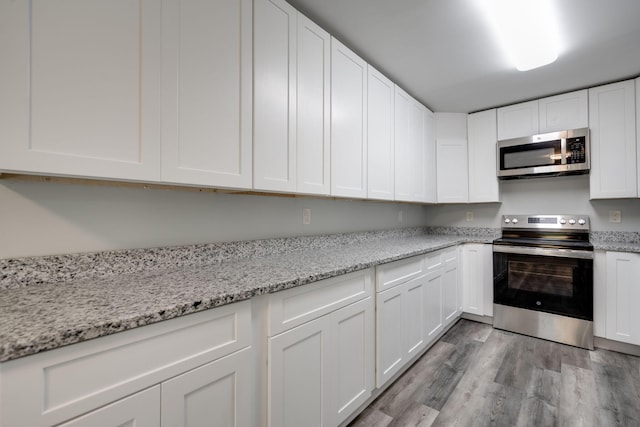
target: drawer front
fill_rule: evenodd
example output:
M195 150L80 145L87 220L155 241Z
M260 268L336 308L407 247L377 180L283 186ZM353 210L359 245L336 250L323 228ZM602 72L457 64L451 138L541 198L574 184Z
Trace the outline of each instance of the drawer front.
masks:
M422 274L424 269L424 256L417 256L385 264L376 267L376 291L380 292L406 282Z
M455 246L443 250L442 253L443 258L443 262L446 264L457 262L458 256L458 248L459 247Z
M275 335L365 298L373 295L373 268L359 271L301 286L291 289L271 294L269 300L269 336Z
M250 345L252 340L251 325L251 301L237 303L100 338L0 364L0 395L11 396L8 400L0 402L0 426L13 425L11 420L20 420L26 425L35 426L56 424L133 393Z
M438 269L443 266L443 249L438 251L432 252L425 255L425 272L430 272Z

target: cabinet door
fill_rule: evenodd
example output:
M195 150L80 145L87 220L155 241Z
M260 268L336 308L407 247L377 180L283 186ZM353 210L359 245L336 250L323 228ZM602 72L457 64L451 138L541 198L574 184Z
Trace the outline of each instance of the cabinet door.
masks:
M484 313L485 303L484 298L483 267L483 245L479 244L465 244L463 247L463 253L462 257L463 265L462 271L463 289L463 311L468 313L482 316Z
M589 126L588 109L588 90L582 90L545 98L539 99L539 133L545 133L578 128L584 128Z
M394 196L394 84L387 78L369 65L368 70L368 139L367 143L368 159L368 199L393 200Z
M253 138L254 160L254 188L263 190L284 191L295 191L296 187L296 87L296 53L297 11L283 0L255 0L254 7L254 130Z
M156 427L160 425L160 386L156 386L135 394L70 421L59 425L61 427L116 427L129 425L139 427Z
M496 146L497 141L496 110L494 109L472 114L467 117L468 135L469 203L500 202L496 162L497 161Z
M434 113L427 109L426 108L425 121L425 158L422 170L423 170L425 182L425 202L434 203L437 201L437 178L436 155L435 117Z
M410 104L409 109L409 131L410 153L410 161L409 168L411 175L411 201L425 202L428 201L428 192L427 188L425 163L427 154L427 144L426 140L427 134L426 124L428 111L424 106L414 99Z
M426 340L427 344L432 342L444 328L443 305L442 295L443 279L443 269L441 268L428 274L426 278L425 307L426 329Z
M591 150L590 199L637 197L637 188L636 165L637 157L635 116L635 81L632 80L589 89L589 119Z
M331 194L337 196L366 198L367 194L367 63L359 57L336 39L332 37L331 79Z
M412 164L411 154L410 127L410 110L412 99L407 93L397 86L395 86L395 97L394 140L395 170L394 174L395 178L394 188L395 186L395 200L402 201L412 201L411 163Z
M421 351L426 346L426 303L427 281L426 276L423 275L408 282L403 285L403 298L404 300L402 318L402 329L403 342L402 346L404 355L403 356L405 363ZM398 330L394 331L397 335Z
M326 315L268 339L268 352L269 367L268 376L268 387L269 427L331 426L330 418L325 413L323 403L331 399L325 377L336 367L327 363L330 323ZM330 374L335 377L335 370Z
M297 185L297 192L301 193L327 195L330 193L330 98L331 52L330 35L324 30L303 15L298 12L297 43L297 95L296 108L297 128L296 141L297 163L296 167Z
M375 336L374 301L372 297L367 298L334 312L329 316L330 322L331 339L327 357L329 362L323 380L330 391L324 419L329 427L338 425L359 408L371 395L375 382L374 364L375 350ZM298 425L313 425L307 422Z
M251 362L252 348L247 348L217 360L172 379L162 383L162 396L161 419L162 425L190 427L211 425L213 419L216 426L225 426L236 427L256 425L251 416L252 377Z
M252 0L227 0L212 2L177 0L163 0L163 52L162 181L175 183L236 188L252 188Z
M377 363L376 376L376 386L380 387L386 383L403 365L404 359L403 336L402 332L404 323L403 306L406 300L403 296L404 286L400 285L376 294L376 331L377 335L376 344ZM421 299L420 303L423 304Z
M606 281L607 290L606 325L606 338L631 344L640 345L640 331L638 327L640 323L640 311L638 311L637 304L640 299L640 284L637 279L640 275L640 255L632 253L607 252L606 257L607 262Z
M450 261L445 263L443 274L443 313L445 325L448 325L454 322L460 315L458 299L459 299L458 290L458 264L456 258ZM453 254L457 253L454 249Z
M436 125L437 177L437 198L439 203L468 203L468 173L467 150L467 131L466 127L467 115L454 113L435 113Z
M158 181L160 177L160 114L161 6L159 1L98 0L89 2L82 0L53 1L4 1L0 3L0 56L3 60L0 69L0 138L3 152L0 158L0 170L23 173L35 173L135 180Z
M531 101L503 107L497 109L497 129L498 140L510 139L519 137L535 135L539 133L539 121L538 100Z

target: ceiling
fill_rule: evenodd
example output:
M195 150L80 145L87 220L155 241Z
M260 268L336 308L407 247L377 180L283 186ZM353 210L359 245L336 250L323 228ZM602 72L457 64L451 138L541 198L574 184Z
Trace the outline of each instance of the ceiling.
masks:
M477 7L475 0L288 0L292 5L316 22L432 110L438 112L472 112L620 80L640 75L640 0L556 0L561 28L562 47L557 60L550 65L521 73L508 65Z

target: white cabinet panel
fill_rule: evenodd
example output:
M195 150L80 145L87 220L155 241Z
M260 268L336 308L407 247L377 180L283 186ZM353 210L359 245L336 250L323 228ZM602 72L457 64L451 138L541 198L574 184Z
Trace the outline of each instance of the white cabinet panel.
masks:
M492 246L488 244L464 244L462 248L462 253L463 311L472 314L483 316L493 316L493 287Z
M594 336L599 337L606 337L606 325L607 303L607 278L606 274L607 258L605 251L598 250L594 251L593 272L594 296L593 328Z
M393 200L394 196L394 83L369 65L368 70L368 139L367 143L368 159L368 199Z
M330 316L333 340L329 349L330 359L329 370L324 378L331 388L328 410L330 417L328 426L338 425L359 408L369 397L375 385L374 371L375 339L374 299L369 297L337 311Z
M146 390L135 394L68 422L58 425L61 427L120 427L125 426L148 427L156 427L160 425L160 386L156 386Z
M376 294L376 348L377 346L376 356L377 365L376 372L376 386L380 387L386 383L390 378L404 366L405 358L403 344L403 334L398 332L403 330L404 318L403 314L404 292L404 286L398 286Z
M430 273L426 277L426 282L425 299L426 305L425 309L426 329L425 331L427 344L432 342L444 328L443 303L442 293L443 283L443 269L439 269Z
M431 202L435 201L435 140L433 130L433 113L397 86L395 86L395 104L396 108L394 124L395 134L395 200L404 201Z
M296 104L297 112L296 116L297 122L296 148L297 156L296 172L297 180L297 192L301 193L326 195L330 194L330 104L331 42L330 35L324 30L303 15L298 12L297 43L297 97Z
M327 335L330 335L328 317L322 317L313 321L309 322L269 339L269 363L268 384L269 427L295 427L304 425L315 426L321 426L330 425L322 404L330 399L329 392L325 378L330 367L327 354Z
M467 140L467 115L456 113L435 113L436 127L437 173L437 199L439 203L467 203L469 198L468 183Z
M640 345L640 312L636 306L640 298L640 283L638 279L640 275L640 255L633 253L607 252L606 257L606 285L607 289L606 296L606 338L631 344Z
M501 140L533 135L539 134L539 124L538 119L539 115L538 106L538 100L531 101L503 107L497 109L497 131L498 139Z
M160 179L160 106L161 40L161 6L159 1L95 0L70 0L66 1L5 1L0 4L0 28L4 29L0 42L2 62L0 86L0 138L3 142L3 154L0 158L0 169L5 171L151 181Z
M252 2L248 0L228 0L212 2L189 0L163 0L163 52L162 181L195 185L241 188L251 188L252 152Z
M256 424L251 412L251 402L253 378L251 366L252 358L252 348L246 348L238 352L217 360L161 384L162 391L161 422L163 426L173 426L194 427L211 425L214 419L216 426L227 427L248 427Z
M540 99L539 102L539 134L570 129L589 127L588 106L588 90L583 90L577 91Z
M332 37L331 77L331 194L337 196L366 198L367 194L367 63L359 57L336 39Z
M468 145L469 193L469 202L473 203L490 202L500 202L499 185L497 177L497 158L496 149L497 139L496 110L493 109L477 113L471 114L467 117Z
M427 114L430 112L421 104L415 100L409 105L409 135L410 151L411 155L409 167L411 174L411 201L425 202L430 201L428 192L427 181L427 170L425 167L428 155L433 156L434 153L428 153L427 139Z
M254 7L254 129L253 139L254 161L254 188L263 190L286 191L295 191L296 187L296 93L297 11L283 0L255 0Z
M638 196L637 188L638 182L636 174L637 169L636 116L635 106L636 100L634 80L621 82L589 89L589 119L591 150L590 199L623 198L634 198Z
M397 85L395 88L395 117L394 121L395 139L395 199L399 201L412 201L412 177L410 165L412 164L411 154L410 127L410 107L413 99Z
M445 251L445 254L449 255L447 260L445 262L443 272L442 292L443 296L442 300L444 321L446 327L451 324L457 319L461 313L459 306L459 301L462 297L459 293L459 273L457 255L457 248Z

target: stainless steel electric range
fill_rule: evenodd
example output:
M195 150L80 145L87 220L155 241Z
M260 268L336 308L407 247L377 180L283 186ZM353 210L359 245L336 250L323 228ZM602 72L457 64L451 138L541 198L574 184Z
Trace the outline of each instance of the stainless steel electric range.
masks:
M593 350L593 247L589 241L589 218L584 215L503 215L502 237L493 241L494 299L494 327Z

